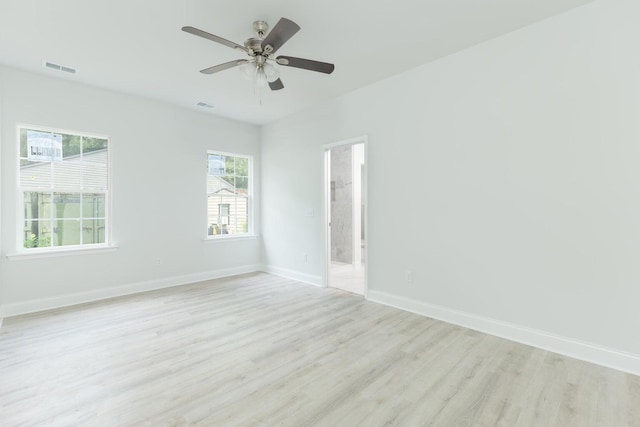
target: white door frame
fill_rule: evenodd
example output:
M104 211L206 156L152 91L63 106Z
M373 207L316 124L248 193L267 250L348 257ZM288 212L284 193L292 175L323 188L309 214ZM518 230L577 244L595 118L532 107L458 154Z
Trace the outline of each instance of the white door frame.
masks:
M364 150L364 174L363 179L364 183L364 187L362 196L364 200L364 225L365 241L363 250L365 255L364 297L368 300L368 268L369 264L368 253L369 240L368 221L368 216L369 212L368 207L368 137L365 135L328 144L322 145L322 153L324 176L322 182L323 206L322 204L323 220L323 260L322 287L329 287L329 273L331 262L331 231L329 226L330 212L330 158L329 153L331 149L350 145L363 144Z

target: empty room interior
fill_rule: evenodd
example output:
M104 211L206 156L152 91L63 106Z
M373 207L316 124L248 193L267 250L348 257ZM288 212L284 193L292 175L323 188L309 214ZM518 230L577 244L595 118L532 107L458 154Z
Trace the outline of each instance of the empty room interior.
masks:
M228 2L219 0L154 1L2 0L0 14L0 426L607 426L640 426L640 28L638 0L430 0L297 2L290 0Z

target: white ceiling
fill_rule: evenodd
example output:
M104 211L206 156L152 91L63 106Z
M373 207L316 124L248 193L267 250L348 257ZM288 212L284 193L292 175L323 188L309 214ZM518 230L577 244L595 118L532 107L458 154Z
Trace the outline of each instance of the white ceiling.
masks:
M139 95L195 109L198 102L213 104L211 113L257 124L264 124L363 86L583 4L593 0L246 0L239 1L206 0L0 0L0 63L10 66L131 94ZM241 52L180 31L182 26L191 25L240 44L253 35L252 21L265 20L272 26L283 16L295 21L302 29L277 53L334 63L337 69L330 75L286 67L280 67L285 90L264 93L261 106L252 86L235 68L211 75L199 74L200 69L243 57ZM77 68L79 73L73 76L43 68L44 60Z

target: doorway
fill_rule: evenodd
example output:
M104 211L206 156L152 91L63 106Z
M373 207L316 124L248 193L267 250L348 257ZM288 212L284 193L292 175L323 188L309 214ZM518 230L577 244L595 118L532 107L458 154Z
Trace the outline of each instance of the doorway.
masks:
M368 235L366 228L367 206L366 199L367 189L366 137L354 139L324 146L325 177L324 181L325 189L325 240L326 244L325 286L336 288L356 294L366 296L366 251Z

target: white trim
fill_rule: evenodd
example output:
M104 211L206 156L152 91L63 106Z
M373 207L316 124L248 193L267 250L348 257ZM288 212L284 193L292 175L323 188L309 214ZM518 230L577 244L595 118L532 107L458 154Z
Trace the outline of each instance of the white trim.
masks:
M47 298L43 298L3 305L3 315L7 317L36 312L79 304L97 301L105 299L155 290L177 286L241 274L260 271L260 265L255 264L231 268L203 272L180 276L176 276L117 286Z
M339 141L322 145L323 151L331 150L330 149L347 145L352 145L360 143L366 143L368 139L368 135L359 136Z
M425 303L379 291L371 290L368 299L372 301L468 328L549 351L603 366L630 373L640 376L640 355L623 352L602 346L526 327L436 305Z
M24 260L42 258L56 257L74 255L82 255L99 253L112 252L120 248L117 246L103 246L87 245L86 247L80 246L45 248L35 248L28 251L27 250L15 253L6 254L6 258L12 261L17 260Z
M101 139L107 139L111 140L109 136L103 134L72 130L68 129L64 129L46 125L38 125L22 122L16 123L16 128L23 128L33 130L39 130L45 132L49 132L56 133L79 136L83 137ZM19 131L18 133L18 143L19 141Z
M352 157L351 161L352 173L352 223L353 227L352 238L352 265L361 265L362 256L363 251L361 247L362 243L362 236L364 233L364 225L362 219L363 212L362 205L366 196L362 192L364 181L364 165L365 161L364 154L364 144L354 144L352 147Z
M253 155L227 152L208 149L207 152L207 160L209 155L221 155L231 157L239 157L247 159L248 163L248 192L247 196L248 214L248 232L242 235L244 237L252 237L257 236L255 233L256 228L255 228L254 189L254 159ZM210 224L208 222L208 187L207 192L205 218L205 224L204 231L206 233ZM205 234L206 237L202 240L219 239L222 237L211 237L207 234ZM207 175L205 175L205 183L208 173L208 161L207 163Z
M261 271L289 279L320 287L322 287L322 277L320 276L303 273L297 271L284 268L267 265L262 265Z
M260 237L259 235L243 234L238 234L234 235L218 235L215 237L210 237L203 239L203 243L216 243L228 241L239 241L252 240L256 240Z
M246 154L235 152L229 152L212 149L207 149L207 154L211 154L214 155L218 154L226 156L237 157L243 157L248 159L254 157L250 154Z
M62 129L53 127L27 124L28 123L16 123L15 130L16 146L17 152L15 177L17 210L15 236L16 240L15 245L16 250L20 251L22 247L25 218L21 210L24 205L24 192L21 186L21 176L22 172L21 165L21 150L20 129L33 130L77 136L84 138L90 138L103 139L107 141L107 187L104 191L105 197L105 240L104 245L112 248L112 225L113 221L112 214L112 200L113 196L112 191L112 142L111 137L103 135ZM46 191L53 192L57 191L68 192L79 192L76 190L69 190L53 186ZM79 193L84 194L86 189L82 188ZM53 246L46 249L58 248ZM7 255L7 257L12 256L15 254Z
M331 162L330 149L323 148L323 169L322 192L323 199L322 204L322 229L323 255L322 259L323 265L321 287L327 288L329 284L329 280L331 256L331 236L329 224L331 218L329 205L330 201L330 180Z

